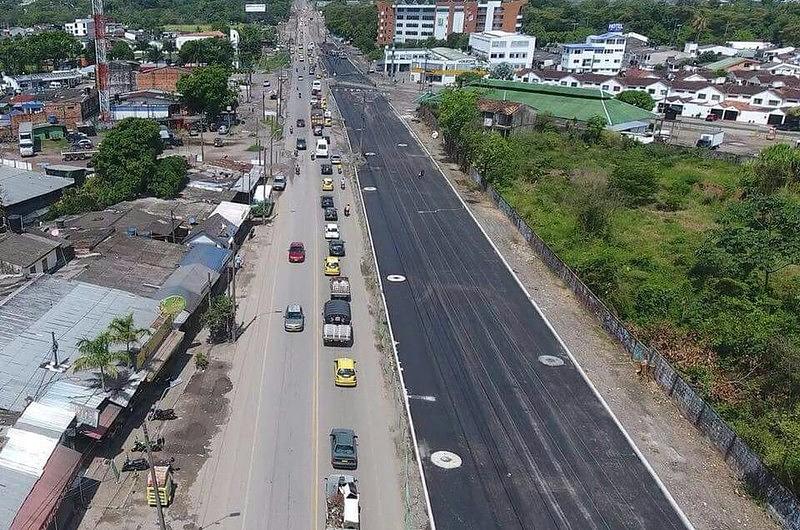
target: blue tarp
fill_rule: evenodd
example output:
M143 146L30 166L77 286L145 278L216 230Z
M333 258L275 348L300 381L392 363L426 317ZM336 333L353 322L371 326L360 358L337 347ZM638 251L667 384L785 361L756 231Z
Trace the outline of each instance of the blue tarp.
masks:
M205 266L210 269L221 272L229 261L232 254L231 250L222 249L212 245L199 244L197 245L192 245L188 253L186 253L180 263L181 267L193 264L200 264Z

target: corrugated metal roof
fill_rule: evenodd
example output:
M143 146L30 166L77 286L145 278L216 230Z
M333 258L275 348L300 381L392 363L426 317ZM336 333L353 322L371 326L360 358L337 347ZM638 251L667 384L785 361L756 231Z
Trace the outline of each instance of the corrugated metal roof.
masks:
M0 408L21 412L25 407L28 395L36 400L56 381L66 379L78 385L94 388L99 386L98 375L92 371L58 373L41 368L41 364L52 359L52 332L58 343L59 359L72 361L79 356L76 345L80 339L93 337L104 331L113 318L132 313L136 327L150 327L159 314L158 301L118 290L77 281L69 281L45 275L0 303ZM119 380L120 386L125 386L127 374L123 373Z
M3 449L0 453L0 467L9 468L39 478L52 452L59 443L59 439L12 427L7 432L8 439Z
M74 184L73 179L47 175L43 173L5 166L0 166L0 187L3 191L3 204L8 207L51 192L68 187Z
M222 201L211 214L217 213L236 226L237 228L241 226L248 216L251 208L247 205L224 201Z
M15 424L15 428L48 436L59 439L71 423L75 417L75 412L70 408L64 408L47 405L37 402L32 402L25 410Z
M201 245L193 245L180 263L181 267L197 263L205 266L212 270L221 271L228 262L232 253L230 250L219 248L215 246L199 244Z
M157 294L160 300L169 296L176 295L182 296L186 301L186 311L190 313L194 311L198 306L207 292L209 283L213 286L219 277L217 272L199 263L193 263L178 268L167 280Z
M105 393L99 388L90 388L83 386L64 380L59 380L51 384L39 399L39 403L56 407L66 408L72 407L72 410L76 410L76 407L85 407L95 409L99 407L106 397Z
M0 466L0 484L2 484L2 495L0 495L0 528L9 529L19 509L32 490L39 477L13 469Z

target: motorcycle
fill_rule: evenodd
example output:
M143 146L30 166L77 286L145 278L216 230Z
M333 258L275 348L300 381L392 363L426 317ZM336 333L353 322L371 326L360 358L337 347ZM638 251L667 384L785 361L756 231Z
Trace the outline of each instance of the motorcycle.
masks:
M177 418L176 413L175 415L174 409L155 409L151 412L150 419L153 420L172 420Z
M126 459L122 466L122 472L137 471L143 471L149 469L149 464L145 458L143 457L131 459L126 456Z
M290 128L290 134L293 134L293 129L291 125Z
M343 191L346 187L345 180L343 177L340 182L340 187Z
M136 437L134 441L133 445L131 449L134 452L145 452L147 448L145 443L137 438ZM150 443L150 451L161 451L163 447L164 443L164 438L159 436L155 441Z
M349 217L350 213L350 204L346 205L344 209L344 213L345 217Z
M338 174L341 174L342 173L342 169L340 165L337 169L338 170Z
M300 168L298 164L295 168L295 171L296 175L300 175Z

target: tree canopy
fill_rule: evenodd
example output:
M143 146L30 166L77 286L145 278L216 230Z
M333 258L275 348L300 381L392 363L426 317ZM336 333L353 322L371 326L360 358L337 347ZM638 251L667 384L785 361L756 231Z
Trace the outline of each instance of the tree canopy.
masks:
M108 53L110 59L115 60L134 60L135 56L134 51L124 40L118 40L113 43Z
M75 60L83 54L82 46L76 38L62 31L50 31L22 37L0 39L0 70L9 75L37 72L42 70L46 64L57 70L66 61Z
M371 3L350 4L342 0L335 0L327 5L322 9L326 25L331 32L335 35L348 40L361 51L366 54L377 51L375 40L377 36L378 20L377 11L375 5Z
M637 90L626 90L619 93L616 97L616 99L643 109L651 112L655 106L655 102L651 95L645 91Z
M233 105L236 99L235 94L229 87L228 82L229 72L227 68L218 65L198 68L178 80L177 88L181 95L182 100L192 112L205 114L208 119L215 119L228 105Z
M234 50L232 45L227 39L221 38L208 38L199 40L191 41L184 43L178 52L179 61L183 64L218 65L230 67L233 61L234 55Z

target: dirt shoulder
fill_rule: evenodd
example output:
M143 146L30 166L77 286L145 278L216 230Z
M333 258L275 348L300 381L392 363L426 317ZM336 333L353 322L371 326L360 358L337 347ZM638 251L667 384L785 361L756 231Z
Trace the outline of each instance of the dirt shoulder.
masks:
M697 530L778 529L779 525L767 515L765 509L745 493L744 486L733 474L721 456L666 398L654 382L637 376L637 365L631 362L622 347L608 337L589 312L585 311L568 287L548 269L499 209L444 155L440 141L431 139L431 131L424 124L412 122L408 111L415 107L409 90L391 90L385 85L387 94L402 116L433 155L457 190L577 360L592 382Z

